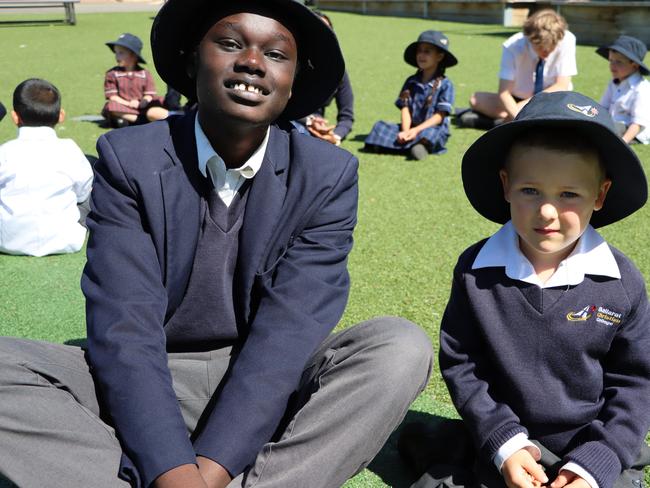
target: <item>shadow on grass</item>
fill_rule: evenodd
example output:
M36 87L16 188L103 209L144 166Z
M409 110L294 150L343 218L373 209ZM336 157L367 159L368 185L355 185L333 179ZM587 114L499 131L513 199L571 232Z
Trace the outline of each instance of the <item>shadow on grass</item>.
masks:
M399 437L404 426L411 423L418 422L433 424L448 419L445 417L417 411L409 411L404 420L397 430L393 433L380 451L367 468L381 478L386 485L395 488L407 488L413 484L417 479L417 475L403 460L400 456L397 447Z
M87 339L85 338L78 338L74 339L70 339L65 341L64 344L72 346L76 346L86 350L87 348ZM2 488L1 485L0 488Z

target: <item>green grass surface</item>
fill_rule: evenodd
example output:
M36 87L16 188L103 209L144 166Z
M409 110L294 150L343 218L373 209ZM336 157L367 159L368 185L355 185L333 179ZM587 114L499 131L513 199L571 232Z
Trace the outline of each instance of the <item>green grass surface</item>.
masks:
M446 72L457 88L457 106L466 106L470 93L478 90L495 91L501 44L514 31L500 26L442 22L427 20L331 13L343 49L354 90L356 120L353 132L343 146L360 158L360 187L359 220L350 266L353 283L349 305L339 327L344 327L373 316L387 314L403 316L424 327L436 346L440 319L448 296L453 266L459 253L474 242L496 231L497 226L483 220L470 206L463 194L459 169L463 152L481 134L474 130L454 130L445 155L432 157L420 162L410 162L401 157L359 153L363 139L377 119L397 121L399 114L393 103L404 79L414 71L402 61L403 50L422 30L435 29L444 31L460 64ZM74 138L84 151L93 155L96 138L105 131L92 123L72 121L75 116L99 113L103 103L103 72L112 66L112 55L103 43L128 30L147 40L152 14L80 14L78 26L0 26L0 39L4 54L3 68L0 72L0 100L10 107L13 88L26 77L45 77L61 89L68 120L58 128L60 136ZM85 257L80 254L39 258L0 256L0 335L13 335L61 342L85 337L83 300L78 284ZM646 277L650 276L650 255L646 250L650 212L647 207L630 218L602 230L606 238L633 259ZM407 487L411 475L395 456L393 437L371 466L345 485L349 488ZM578 76L574 79L575 89L598 99L609 79L606 61L596 55L593 47L578 46ZM408 419L428 418L434 415L450 416L455 415L437 368L429 385L409 413ZM7 117L0 125L0 142L14 137L16 131ZM635 147L647 171L650 158L650 147ZM146 41L143 56L151 61L150 49ZM334 119L335 108L326 114ZM158 80L159 91L164 91L164 85Z

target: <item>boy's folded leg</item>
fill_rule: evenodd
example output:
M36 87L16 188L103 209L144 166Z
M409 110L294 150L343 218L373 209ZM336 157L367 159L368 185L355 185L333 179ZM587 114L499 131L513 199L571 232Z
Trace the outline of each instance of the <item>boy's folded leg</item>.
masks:
M83 350L77 347L11 338L0 338L0 453L0 473L20 487L34 487L65 488L83 486L98 488L115 488L129 486L117 477L122 450L112 428L102 420L94 384Z
M432 362L432 350L429 338L420 328L401 318L383 317L370 320L344 330L327 338L308 362L297 393L290 405L284 422L275 439L265 445L248 471L236 477L228 486L234 488L255 486L255 488L337 488L367 465L381 448L390 434L402 420L412 402L427 384Z

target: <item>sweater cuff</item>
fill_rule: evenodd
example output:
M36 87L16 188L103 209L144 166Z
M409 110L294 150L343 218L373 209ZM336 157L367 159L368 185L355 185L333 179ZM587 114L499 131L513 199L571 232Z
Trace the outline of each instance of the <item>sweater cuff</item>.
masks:
M484 444L483 448L482 448L489 460L493 460L500 447L517 434L522 433L528 436L528 431L522 426L515 422L511 422L502 426L491 434Z
M601 442L591 441L577 447L564 458L564 462L572 462L582 467L591 474L600 488L612 488L616 480L621 475L622 467L620 461L616 454L611 449Z

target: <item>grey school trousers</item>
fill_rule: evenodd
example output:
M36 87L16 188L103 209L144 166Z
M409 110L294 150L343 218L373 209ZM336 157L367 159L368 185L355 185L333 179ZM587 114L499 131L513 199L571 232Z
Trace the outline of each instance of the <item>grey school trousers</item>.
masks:
M312 356L305 369L296 395L300 400L290 407L277 437L265 444L250 467L231 482L229 488L251 487L264 488L315 488L338 487L370 462L405 415L410 404L425 387L431 371L432 351L429 338L419 327L403 319L384 317L364 322L329 337ZM10 338L0 338L0 473L22 488L112 488L129 486L116 476L122 451L114 430L103 415L83 349L77 347ZM232 354L230 348L209 352L168 354L174 387L190 435L199 417L224 375Z

